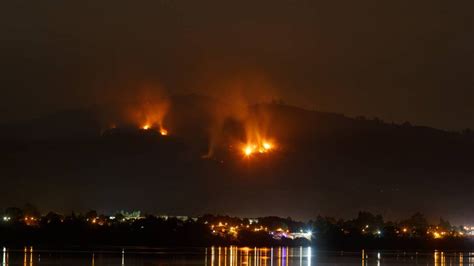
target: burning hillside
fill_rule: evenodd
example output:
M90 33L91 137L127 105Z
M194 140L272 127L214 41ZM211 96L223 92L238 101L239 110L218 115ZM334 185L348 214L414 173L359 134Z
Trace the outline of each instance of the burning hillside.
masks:
M42 176L49 178L62 189L59 196L69 202L82 197L110 203L111 208L116 208L121 204L127 204L129 197L141 198L145 191L153 200L146 207L152 208L171 199L182 203L182 211L207 211L202 206L238 210L243 203L256 210L266 209L270 206L310 206L301 203L332 201L335 208L321 210L327 213L367 206L377 199L394 203L390 207L395 213L402 204L409 204L408 199L398 197L400 192L415 188L416 192L410 201L415 197L422 203L425 196L435 193L440 197L433 202L437 207L442 202L451 208L460 208L451 195L468 192L472 186L473 134L453 133L430 128L391 124L371 119L353 119L339 115L306 110L279 104L264 104L243 108L213 124L213 101L206 97L176 96L168 100L168 108L162 117L161 125L170 131L168 138L160 135L160 120L148 115L147 108L130 104L127 112L143 114L134 120L112 116L101 124L108 125L109 131L100 137L100 124L93 121L103 117L98 112L63 112L42 119L2 128L4 160L0 162L3 176L19 177L7 179L6 187L25 187L26 195L41 199L38 204L54 202L45 192L35 177ZM206 153L211 139L208 128L215 125L216 138L212 160L202 160L201 156ZM73 194L75 187L94 182L101 184L100 189L91 189L87 193ZM139 129L148 122L147 117L152 117L148 130ZM433 176L442 180L442 184L431 182ZM287 191L288 186L298 186L298 191ZM124 201L110 201L111 195ZM172 188L179 188L182 193L175 193ZM203 199L201 203L191 204L197 199ZM347 198L351 198L351 205L347 206ZM189 200L181 201L184 194ZM268 211L277 213L278 209ZM110 129L113 123L116 129Z

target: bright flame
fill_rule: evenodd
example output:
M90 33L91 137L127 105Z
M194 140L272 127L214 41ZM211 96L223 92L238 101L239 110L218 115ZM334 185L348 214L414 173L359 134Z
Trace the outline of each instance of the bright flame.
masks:
M254 147L250 145L246 145L243 150L244 154L248 157L249 156L254 152Z
M264 150L271 150L273 146L271 143L265 142L264 142L262 146L263 146Z
M164 129L165 128L160 128L160 134L163 136L167 136L168 134L168 130Z
M168 130L163 127L160 124L159 129L160 127L159 131L160 135L165 136L167 136L169 134ZM154 128L150 123L145 123L144 125L140 127L143 130L150 130Z
M162 128L164 119L169 107L169 102L167 98L163 96L157 95L151 91L145 90L143 95L139 95L136 102L128 106L129 107L125 110L126 118L126 122L129 124L133 124L137 125L140 129L145 130L152 130L156 131L162 135L166 135L168 132Z
M257 152L260 153L266 153L271 151L274 149L274 145L270 142L266 141L262 141L255 144L253 143L249 143L245 145L244 146L242 150L245 156L248 157Z
M269 130L270 124L268 118L263 114L257 112L252 114L252 116L248 116L244 121L245 139L244 143L242 147L244 156L248 157L255 153L259 153L261 154L268 153L272 151L276 148L274 139L270 137Z

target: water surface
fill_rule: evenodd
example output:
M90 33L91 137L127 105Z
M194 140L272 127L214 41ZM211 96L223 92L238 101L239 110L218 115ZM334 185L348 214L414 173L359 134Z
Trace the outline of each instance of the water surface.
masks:
M22 265L26 266L41 265L117 265L121 266L168 265L191 265L232 266L240 265L253 266L289 266L293 265L304 266L327 265L388 265L392 266L399 265L474 265L474 252L445 252L441 251L425 252L379 251L367 251L363 250L352 252L318 250L313 247L298 247L294 248L282 247L265 248L231 247L185 248L138 248L134 247L93 249L57 250L36 249L32 247L26 247L22 249L10 249L6 247L3 251L0 265Z

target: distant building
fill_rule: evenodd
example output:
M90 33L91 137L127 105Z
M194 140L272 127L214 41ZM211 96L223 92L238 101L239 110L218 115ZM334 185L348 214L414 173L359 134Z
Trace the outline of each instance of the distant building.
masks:
M294 239L304 238L310 241L311 241L312 237L312 233L311 231L303 232L291 232L280 230L276 230L278 231L270 232L270 233L273 237L275 239L279 240L283 238Z
M135 220L145 218L141 216L141 212L139 211L135 211L129 212L121 210L120 213L126 221L127 220Z
M464 226L464 230L466 231L466 234L470 236L474 236L474 226Z
M175 216L163 215L159 215L158 217L164 220L167 220L171 218L176 218L176 219L181 221L184 222L190 219L195 222L199 219L198 218L187 216Z

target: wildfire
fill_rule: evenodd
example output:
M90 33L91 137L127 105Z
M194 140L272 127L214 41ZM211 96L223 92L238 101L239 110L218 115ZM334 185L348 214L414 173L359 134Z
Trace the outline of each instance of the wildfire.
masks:
M262 145L262 146L265 152L266 151L270 150L274 147L273 146L272 144L268 142L264 142Z
M271 151L274 149L274 144L268 141L261 141L263 142L255 143L257 144L251 143L244 145L242 149L243 153L246 157L250 157L252 154L259 153L261 154L270 152Z
M168 130L165 129L161 127L160 130L160 134L163 136L167 136L168 134Z
M124 111L125 122L130 125L134 124L141 130L157 132L161 135L168 135L169 133L163 126L164 120L168 110L170 102L167 98L154 90L144 88L138 95L136 101L127 106L127 107Z
M147 123L143 124L140 128L143 130L147 130L156 129L156 127L155 127L149 123ZM165 129L161 124L159 127L159 131L160 135L165 136L167 136L169 133L167 129Z
M246 145L243 150L243 151L246 156L250 156L254 151L255 147L250 145Z

